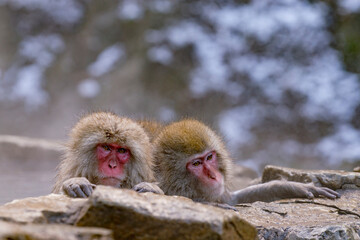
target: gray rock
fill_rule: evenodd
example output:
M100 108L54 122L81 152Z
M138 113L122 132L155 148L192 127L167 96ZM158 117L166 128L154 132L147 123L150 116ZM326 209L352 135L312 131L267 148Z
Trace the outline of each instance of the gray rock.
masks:
M1 162L6 161L12 162L16 161L20 161L23 163L33 160L44 162L49 162L53 161L57 162L61 153L62 148L60 142L47 140L16 136L6 135L0 135L0 158Z
M111 230L104 229L98 228L84 228L64 225L54 224L43 225L39 224L29 224L25 225L21 224L11 223L0 221L0 240L9 240L16 239L23 240L21 239L32 240L90 240L94 239L99 240L109 240L113 239Z
M342 196L337 200L321 199L308 200L300 199L282 200L270 203L258 202L251 204L242 204L235 206L239 211L240 215L247 219L251 223L257 227L259 239L352 239L360 239L360 211L359 206L360 190L340 190Z
M54 177L56 174L56 167L60 161L61 151L61 146L58 142L54 141L23 137L3 135L0 135L0 204L2 204L17 199L44 195L50 193L52 188Z
M149 193L140 194L130 190L102 186L98 186L89 199L77 199L69 198L63 195L52 194L36 198L27 198L10 202L0 207L0 220L16 223L27 224L41 223L45 225L49 223L58 223L89 227L99 227L113 230L115 239L254 239L257 233L255 228L240 217L237 212L194 202L189 199L182 197L166 196Z
M15 200L0 207L0 220L19 223L60 223L73 224L76 220L79 212L87 200L88 199L75 199L67 197L63 195L51 194L47 196L35 197L27 198L19 200Z
M360 173L354 172L349 172L337 170L304 170L273 166L265 166L262 177L262 182L267 182L273 180L282 179L306 183L313 182L317 186L322 186L327 187L333 189L360 189Z
M255 179L258 178L258 174L253 170L249 168L235 164L234 164L231 169L231 182L229 188L231 191L235 191L246 187L253 184Z
M279 179L273 176L306 182L313 179L317 185L334 186L341 186L342 190L337 190L341 195L340 199L333 200L318 198L313 200L303 199L290 199L277 201L269 203L257 202L250 204L240 204L236 206L234 211L195 202L184 197L166 196L149 193L140 194L130 190L98 186L91 197L87 199L74 199L61 195L51 194L47 196L17 200L11 202L0 207L0 220L20 226L26 225L33 226L44 225L34 228L36 233L47 232L55 224L75 225L86 231L85 227L97 227L112 230L115 239L253 239L257 237L261 239L360 239L360 190L356 188L352 189L343 189L348 185L356 186L357 173L337 171L307 171L274 167L271 175L267 179ZM46 239L57 239L56 231L65 233L63 239L71 239L72 230L68 235L67 231L54 229L54 236ZM24 236L22 228L15 228L0 224L0 229L17 229L20 237ZM39 239L41 235L30 235L31 239ZM85 238L94 236L90 232ZM11 235L15 240L17 235Z
M115 239L254 239L256 236L256 229L244 220L240 218L237 212L223 209L199 203L196 203L189 199L183 197L167 196L150 193L139 194L131 190L121 189L115 189L103 186L98 186L84 208L76 225L79 226L91 226L108 228L113 230Z

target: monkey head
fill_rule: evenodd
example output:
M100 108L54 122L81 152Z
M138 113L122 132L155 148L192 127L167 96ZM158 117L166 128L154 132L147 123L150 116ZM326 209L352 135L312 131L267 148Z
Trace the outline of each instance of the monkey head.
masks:
M166 126L154 142L156 167L156 171L160 177L160 186L166 194L185 196L198 201L220 201L226 188L226 184L228 176L228 169L231 161L223 143L219 137L209 128L199 121L193 120L184 120Z
M152 162L152 149L149 138L141 126L131 119L120 117L112 113L106 112L98 112L83 117L74 127L70 133L70 139L67 146L67 151L64 162L60 167L61 174L69 174L64 178L77 177L85 177L91 182L95 184L108 185L118 187L130 188L140 182L153 180L152 172L150 171ZM61 168L65 168L62 172Z

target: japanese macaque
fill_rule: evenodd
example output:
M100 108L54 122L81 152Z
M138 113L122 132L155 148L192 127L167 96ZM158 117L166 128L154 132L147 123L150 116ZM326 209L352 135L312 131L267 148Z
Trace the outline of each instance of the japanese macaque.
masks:
M70 132L70 138L66 146L66 150L64 158L58 167L58 172L56 181L53 192L58 193L64 193L69 196L74 197L89 197L96 185L105 185L122 188L132 188L140 192L146 191L148 192L163 193L157 185L150 183L155 180L152 170L153 162L152 146L148 136L140 125L131 119L121 117L109 112L96 112L88 115L80 119Z
M306 184L302 183L276 180L266 183L254 185L231 193L228 189L228 185L231 181L229 177L232 161L224 144L218 135L212 130L201 122L194 120L184 120L167 125L156 138L154 142L155 172L158 179L160 188L168 195L178 195L187 197L196 201L225 203L232 205L239 203L246 203L258 201L271 201L288 198L312 198L321 196L333 199L340 196L338 193L330 189L323 187L317 187L312 184Z
M141 121L137 121L143 128L149 137L150 138L150 142L153 142L156 137L157 136L158 136L164 126L162 123L156 121L148 120L139 120Z

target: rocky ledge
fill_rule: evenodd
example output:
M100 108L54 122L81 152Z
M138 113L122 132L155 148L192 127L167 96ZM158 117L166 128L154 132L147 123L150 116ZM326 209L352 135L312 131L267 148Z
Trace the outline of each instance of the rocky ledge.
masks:
M264 170L263 181L269 181L275 179L286 179L307 182L312 181L317 185L324 185L330 187L336 186L341 194L341 198L335 200L321 199L294 199L277 201L269 203L257 202L250 204L239 204L232 210L195 202L183 197L157 195L152 193L144 193L140 194L133 191L102 186L98 186L91 197L87 199L72 199L65 196L52 194L45 196L15 200L0 207L0 239L257 239L360 239L360 196L359 185L360 173L337 171L309 171L269 166Z

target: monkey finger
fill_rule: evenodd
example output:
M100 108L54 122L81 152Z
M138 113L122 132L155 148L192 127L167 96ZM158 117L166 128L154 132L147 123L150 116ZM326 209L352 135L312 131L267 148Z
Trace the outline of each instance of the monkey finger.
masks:
M73 191L76 193L77 197L83 198L87 198L87 197L80 187L81 186L77 185L73 187Z
M324 189L320 188L317 188L315 194L317 196L321 196L319 195L326 197L326 198L335 199L336 197L336 195L329 192Z
M324 189L327 191L327 192L336 196L336 198L339 198L341 195L337 192L331 189L327 188Z
M83 193L85 193L85 194L88 198L92 193L93 189L91 185L81 185L80 187Z
M309 199L314 199L314 194L313 193L309 191L309 192L306 193L306 197Z
M77 194L70 188L64 188L64 191L66 194L67 195L70 197L76 198L77 196Z
M139 193L151 192L153 191L143 188L138 188L134 190Z

